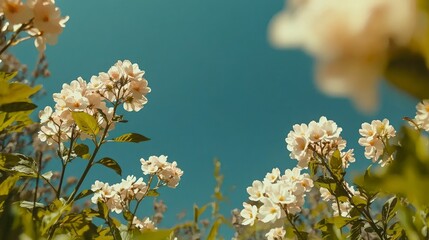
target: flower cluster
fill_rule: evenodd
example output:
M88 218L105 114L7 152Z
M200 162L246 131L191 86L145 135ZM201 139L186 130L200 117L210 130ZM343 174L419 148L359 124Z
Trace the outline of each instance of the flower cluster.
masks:
M96 203L100 200L105 203L112 212L121 213L124 209L129 210L130 202L133 200L141 201L149 192L151 187L152 177L150 179L148 183L144 182L142 177L138 178L132 175L124 179L119 183L110 186L108 183L104 183L97 180L91 187L91 190L95 193L91 199L92 203ZM161 186L164 185L174 188L178 185L180 178L183 174L183 171L178 167L176 162L171 163L167 162L167 157L163 155L157 157L152 155L147 162L142 158L142 169L144 174L151 174L151 176L158 176L159 181L153 189L155 190ZM147 165L157 165L156 167L152 167L148 170Z
M121 213L124 209L128 209L130 201L135 199L138 201L142 199L147 193L149 189L147 185L143 180L143 178L136 179L136 176L131 175L121 181L122 182L110 186L108 183L104 183L97 180L91 187L91 190L95 193L91 199L92 202L96 204L100 200L105 203L112 212Z
M151 174L149 175L156 175L160 181L161 181L167 186L171 188L176 188L179 183L180 179L183 174L183 171L177 167L177 163L174 161L171 163L167 162L167 156L162 155L158 157L156 156L150 156L148 160L141 158L141 165L142 163L141 169L145 175Z
M290 152L290 158L298 160L298 167L307 169L309 162L313 159L317 160L314 155L324 156L328 158L337 150L341 151L345 149L346 145L346 142L340 135L342 128L337 126L335 122L322 116L318 122L312 121L308 124L295 124L285 140L287 144L287 148ZM355 161L353 151L353 149L341 153L344 168L348 167L349 163Z
M116 107L123 103L124 110L131 111L139 111L147 101L145 96L151 90L148 86L148 82L143 77L144 71L140 70L138 65L127 60L123 61L119 61L111 67L107 73L102 72L97 76L93 76L89 83L80 77L69 84L63 84L61 92L53 94L54 101L56 102L54 111L49 105L44 110L40 111L39 116L41 120L41 130L39 133L40 140L49 144L61 142L71 138L76 124L72 116L72 112L85 112L92 116L97 120L97 124L101 131L105 129L110 130L114 127L115 122L114 120ZM84 139L87 135L76 130L75 135L79 134ZM114 105L109 107L107 104Z
M26 31L31 36L35 38L35 45L40 52L44 52L47 43L51 45L56 44L57 40L69 18L68 16L62 17L59 9L55 4L55 0L29 0L24 3L22 0L0 0L0 15L4 15L10 25L8 27L13 31Z
M239 213L243 218L242 225L253 225L258 220L265 223L273 223L289 214L295 214L301 211L304 204L304 198L307 192L309 192L313 186L313 182L307 173L301 174L301 169L295 167L293 170L287 169L283 175L280 174L280 170L278 168L274 168L271 173L268 173L263 182L256 180L252 183L252 186L247 188L249 199L253 202L258 202L258 204L251 204L244 202L243 205L244 209Z
M417 110L416 115L414 121L417 126L418 127L426 131L429 131L429 100L427 99L424 100L417 104L416 108Z
M420 15L416 6L418 1L414 0L293 0L288 2L288 8L276 15L271 22L270 33L273 44L279 47L301 47L316 57L317 61L316 73L317 85L321 90L330 95L351 98L360 109L370 111L376 109L378 80L382 74L388 60L389 50L395 47L406 47L421 28L417 26Z
M372 159L373 163L378 161L383 168L387 164L392 161L392 154L385 150L389 143L389 139L395 137L396 133L395 129L389 124L389 120L385 119L383 121L377 120L372 120L371 124L367 123L363 123L362 127L359 131L360 135L362 136L359 140L359 144L365 147L365 157L368 159Z

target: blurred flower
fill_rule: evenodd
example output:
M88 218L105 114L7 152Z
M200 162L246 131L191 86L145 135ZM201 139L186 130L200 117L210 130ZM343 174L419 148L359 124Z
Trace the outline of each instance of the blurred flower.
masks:
M0 2L0 11L2 11L9 22L11 24L22 24L27 22L31 19L33 18L33 13L29 5L28 4L24 4L21 0L3 0L1 1Z
M265 236L267 240L281 240L285 238L286 232L283 227L278 227L280 228L272 228Z
M417 104L416 108L417 110L415 118L415 122L418 126L426 131L429 131L429 100L426 99Z
M289 7L278 14L272 19L270 26L270 39L274 46L281 47L302 47L317 59L316 78L318 87L328 95L351 98L359 109L366 111L372 111L376 109L378 100L377 93L378 81L382 74L387 61L389 48L406 46L410 41L416 28L416 0L297 0L288 2Z

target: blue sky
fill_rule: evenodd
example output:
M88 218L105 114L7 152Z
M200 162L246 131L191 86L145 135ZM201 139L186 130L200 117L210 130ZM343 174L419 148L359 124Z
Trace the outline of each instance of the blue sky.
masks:
M381 109L375 115L365 115L356 111L349 100L327 97L318 91L313 82L313 59L298 50L279 50L271 47L267 39L267 26L273 15L282 9L284 2L280 0L269 1L257 0L155 0L92 1L75 0L71 1L57 1L64 15L69 15L70 19L56 46L48 46L47 54L52 77L42 82L49 93L38 105L41 110L45 104L54 105L50 94L60 91L62 83L68 82L81 76L86 80L102 71L106 71L118 60L128 59L138 64L144 69L152 91L148 96L149 102L142 111L125 115L129 123L117 127L111 135L116 136L128 132L138 132L150 137L151 141L139 144L112 144L103 150L100 157L109 156L117 160L122 166L124 177L129 174L141 175L139 158L163 154L168 155L170 160L176 160L185 173L178 189L166 189L160 192L169 208L165 225L170 226L176 222L173 216L185 209L190 214L194 203L201 205L209 200L214 186L214 180L212 176L214 157L222 161L222 171L225 176L224 192L229 198L229 202L223 206L224 213L241 206L248 196L245 190L255 179L261 179L275 166L282 170L293 167L297 163L289 159L284 140L293 124L312 121L323 115L337 122L343 129L343 137L349 141L348 147L356 148L357 162L351 171L362 169L370 162L363 157L363 151L357 146L358 130L362 122L387 117L398 127L403 116L414 116L416 100L403 95L384 83L381 88ZM95 168L86 182L87 188L96 179L115 183L121 179L110 169ZM37 52L30 42L14 49L22 62L30 64L35 62ZM83 164L73 163L71 174L83 169Z

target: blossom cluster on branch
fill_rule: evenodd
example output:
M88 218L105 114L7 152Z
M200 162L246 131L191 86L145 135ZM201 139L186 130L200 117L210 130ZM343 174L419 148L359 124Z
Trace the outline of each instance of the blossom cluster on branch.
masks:
M40 111L39 116L41 120L41 129L39 133L39 139L49 144L56 143L72 138L72 135L84 138L88 137L87 134L81 131L73 118L73 112L84 112L94 117L100 129L99 134L102 134L104 130L108 131L114 128L116 122L114 113L119 105L123 105L123 108L127 111L140 111L147 102L146 94L150 92L147 80L143 77L144 71L140 70L138 64L133 64L128 60L116 62L107 72L100 72L98 76L92 76L88 83L80 77L69 84L64 84L60 93L54 93L53 98L56 103L54 109L48 106L44 110Z
M44 52L46 48L46 43L51 45L56 44L58 36L62 33L64 27L69 18L68 16L62 18L60 10L55 4L55 0L28 0L24 2L21 0L0 0L0 15L4 15L8 22L3 28L2 31L8 30L17 34L22 32L26 32L30 37L35 38L35 45L40 52ZM17 35L16 35L14 39L10 39L9 44L16 44L17 38L16 40Z

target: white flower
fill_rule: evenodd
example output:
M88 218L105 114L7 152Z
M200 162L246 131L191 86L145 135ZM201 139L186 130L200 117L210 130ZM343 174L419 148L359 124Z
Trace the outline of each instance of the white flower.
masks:
M280 240L284 239L286 232L283 227L278 227L280 228L274 228L270 229L270 230L265 236L267 240Z
M155 223L147 217L145 219L141 220L134 216L132 223L132 225L141 231L150 230L155 230L158 228L155 225Z
M387 164L392 161L392 156L384 154L385 147L389 139L395 137L396 133L395 129L390 125L388 120L384 119L383 121L377 120L372 120L371 124L367 123L363 123L362 127L359 131L362 137L358 141L361 146L365 147L365 157L372 160L374 162L378 161L383 168Z
M261 221L265 223L271 222L273 223L277 220L283 217L284 217L285 214L278 204L276 204L268 198L263 198L259 201L263 203L263 204L259 209L258 218Z
M161 171L160 171L158 175L160 180L162 180L168 187L172 188L176 188L179 183L180 180L182 175L183 175L183 171L179 168L178 169L177 164L175 161L170 164L167 164L167 166L163 167Z
M47 122L51 116L53 112L52 108L50 106L46 106L43 111L42 109L39 113L40 122L43 123Z
M243 217L242 225L253 225L256 219L258 211L258 208L254 205L249 204L245 202L243 202L243 206L244 208L240 213L241 217Z
M320 187L319 189L321 196L322 200L327 201L329 201L335 199L335 197L331 194L329 190L323 187Z
M416 111L415 121L418 126L426 131L429 131L429 100L425 99L416 105L417 113Z
M280 176L280 172L279 168L274 168L273 167L272 172L266 174L265 179L264 177L264 182L270 182L272 183L276 181Z
M274 203L279 203L283 205L289 204L294 202L297 198L291 193L289 184L284 182L279 182L270 186L269 191L267 191L267 194L270 200Z
M334 201L332 204L332 208L334 211L333 215L335 216L339 216L341 211L341 216L344 217L350 217L349 214L350 210L352 209L352 205L348 202L340 202L339 205L340 206L339 208L337 202Z
M249 195L249 199L253 201L258 201L263 197L265 189L264 190L264 185L261 181L255 180L253 182L251 187L247 187L247 192Z
M6 18L9 22L11 24L22 24L27 23L32 17L33 19L33 13L29 5L28 4L24 4L21 0L2 0L4 1L0 1L0 9L4 14Z

